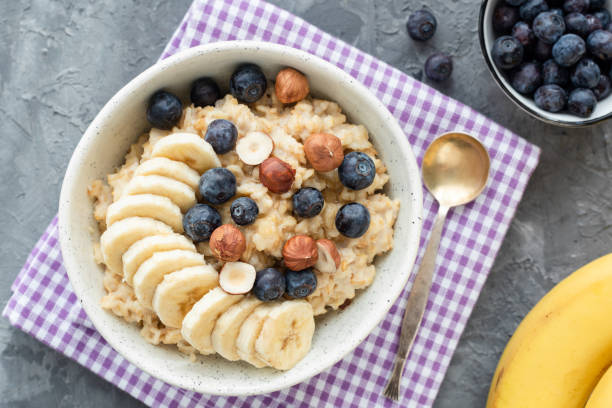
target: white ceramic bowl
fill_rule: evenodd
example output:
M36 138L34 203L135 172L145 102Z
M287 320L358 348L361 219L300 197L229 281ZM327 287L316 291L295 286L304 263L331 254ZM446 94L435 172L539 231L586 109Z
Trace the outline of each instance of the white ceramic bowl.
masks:
M498 85L511 100L526 112L536 118L545 122L555 125L569 127L579 127L591 125L601 122L612 117L612 95L598 102L594 111L589 118L583 118L567 113L569 112L551 113L540 108L534 103L533 99L514 90L507 78L497 67L493 62L491 52L494 42L497 37L493 30L492 23L492 18L495 8L504 0L482 0L479 19L479 34L481 49L490 72ZM611 4L609 1L606 7L611 10Z
M189 49L154 65L131 81L107 103L84 134L73 154L63 182L59 208L60 241L65 265L72 285L86 312L97 329L110 345L132 363L153 376L179 387L205 393L224 395L244 395L270 392L301 382L331 366L356 347L379 324L406 284L416 257L421 227L422 189L419 170L406 137L388 110L363 86L353 78L336 67L312 55L292 48L262 42L221 42ZM293 67L307 74L313 95L338 101L352 122L365 125L371 133L371 137L389 171L390 179L386 192L402 203L395 229L395 248L389 253L376 259L378 273L372 285L357 295L351 305L343 311L329 313L316 320L316 330L310 352L299 364L286 372L254 368L246 363L228 361L216 356L201 357L195 364L173 347L150 346L140 335L138 328L103 310L99 303L104 294L102 268L93 261L93 238L90 231L96 225L92 215L92 204L87 195L87 187L93 180L103 177L121 163L131 143L148 128L145 118L146 102L156 89L165 88L187 100L191 81L201 76L213 76L226 92L230 75L238 64L244 62L258 63L270 79L284 66Z

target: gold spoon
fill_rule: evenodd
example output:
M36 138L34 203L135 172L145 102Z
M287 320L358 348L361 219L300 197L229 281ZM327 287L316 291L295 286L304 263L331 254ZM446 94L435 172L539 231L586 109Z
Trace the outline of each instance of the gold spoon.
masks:
M450 132L442 135L431 144L425 153L422 168L422 174L425 185L439 203L439 208L433 226L430 238L408 299L402 323L399 346L394 363L393 373L384 391L385 397L399 401L399 386L405 363L423 317L435 270L435 263L445 219L450 208L468 203L473 200L483 191L488 179L490 162L488 153L480 142L467 134L459 132Z

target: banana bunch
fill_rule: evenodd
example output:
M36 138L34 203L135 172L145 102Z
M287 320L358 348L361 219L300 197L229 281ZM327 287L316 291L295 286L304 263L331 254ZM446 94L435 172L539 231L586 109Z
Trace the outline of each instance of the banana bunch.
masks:
M293 300L265 304L252 296L228 294L219 287L219 274L212 266L208 265L191 240L183 235L183 213L196 204L200 174L221 164L211 145L197 135L186 133L176 133L161 138L153 147L150 159L142 162L135 171L122 196L108 207L106 218L107 229L100 238L101 250L104 262L111 272L121 275L126 283L133 288L135 296L143 307L154 311L165 326L181 329L183 338L202 354L217 353L231 361L242 359L258 367L270 366L283 371L291 368L306 355L310 348L315 325L312 306L304 300Z
M612 370L608 370L612 362L612 253L581 268L562 281L543 297L524 319L508 343L493 377L486 408L584 408L612 407Z

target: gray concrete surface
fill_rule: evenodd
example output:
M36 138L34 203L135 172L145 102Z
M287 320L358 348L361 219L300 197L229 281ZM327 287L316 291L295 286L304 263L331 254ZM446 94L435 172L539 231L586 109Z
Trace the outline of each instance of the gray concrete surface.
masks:
M452 81L437 88L475 108L543 148L542 158L461 341L435 405L439 408L484 407L489 382L497 360L509 336L532 305L559 280L584 263L611 250L612 234L612 123L581 130L565 130L542 124L516 109L493 83L487 72L477 44L477 20L478 0L395 0L391 1L345 0L273 0L277 4L419 79L423 62L432 51L441 50L454 55L455 69ZM98 110L123 84L154 62L191 1L136 0L128 1L22 0L0 2L0 235L0 306L4 306L10 294L9 287L32 246L57 210L57 203L62 177L73 148ZM9 325L0 318L0 407L72 407L141 406L138 401ZM422 45L408 39L404 27L409 12L427 3L440 21L436 38Z

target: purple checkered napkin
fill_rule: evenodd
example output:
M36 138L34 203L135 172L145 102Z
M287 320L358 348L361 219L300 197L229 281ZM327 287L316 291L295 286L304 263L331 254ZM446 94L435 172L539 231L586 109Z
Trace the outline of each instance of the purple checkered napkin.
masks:
M162 58L196 45L223 40L260 40L284 44L310 52L338 66L362 82L383 101L402 126L417 157L421 160L425 149L436 135L448 130L462 129L474 135L487 146L491 159L491 178L487 189L475 202L451 211L442 237L438 259L438 267L422 325L407 363L401 386L401 407L428 407L432 405L458 341L501 244L531 174L538 162L539 149L471 109L419 82L371 56L352 47L285 11L259 0L195 0L164 52ZM150 406L174 407L179 406L251 407L398 406L382 396L382 391L390 373L398 342L401 320L408 290L404 291L385 319L357 349L328 370L301 384L270 394L241 398L204 395L173 387L144 373L117 354L94 329L73 293L63 266L58 240L56 217L34 248L12 287L13 293L3 313L11 323L91 370ZM424 203L422 249L431 229L436 210L431 196L426 193Z

